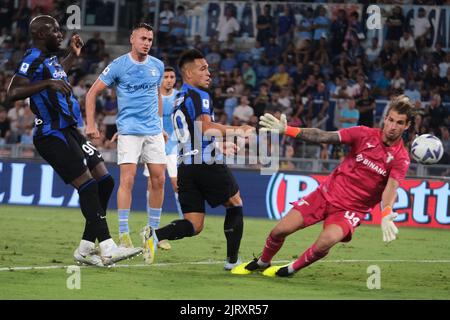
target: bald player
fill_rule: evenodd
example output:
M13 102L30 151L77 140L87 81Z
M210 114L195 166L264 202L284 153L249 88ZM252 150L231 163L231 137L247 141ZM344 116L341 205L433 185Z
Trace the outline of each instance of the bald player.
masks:
M71 38L69 48L69 53L61 62L56 54L60 49L60 44L64 40L58 23L52 16L42 15L34 18L30 23L29 29L33 40L33 46L24 55L10 83L6 97L11 101L24 99L30 97L30 108L36 116L33 137L33 142L37 151L52 167L67 185L68 183L78 190L81 210L86 220L84 232L78 248L74 252L75 261L85 264L99 266L110 265L118 261L129 258L140 253L141 249L125 249L117 246L110 235L106 220L106 211L108 202L114 187L114 181L105 167L102 156L94 146L79 132L78 127L82 127L83 123L79 104L72 92L66 73L80 54L83 42L79 35L74 34ZM95 253L95 243L97 239L100 247L100 255Z

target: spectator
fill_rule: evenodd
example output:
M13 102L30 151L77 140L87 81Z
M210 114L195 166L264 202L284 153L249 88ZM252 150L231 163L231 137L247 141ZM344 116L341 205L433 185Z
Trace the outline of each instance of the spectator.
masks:
M348 28L346 34L345 41L346 39L347 43L353 39L357 39L360 41L365 40L364 29L359 19L359 15L357 11L353 11L350 15L348 24ZM344 43L344 47L345 49L345 45Z
M216 30L218 31L218 41L220 42L224 42L228 40L230 34L231 35L237 35L240 29L240 26L234 15L234 13L232 7L228 6L227 6L225 10L225 12L224 16L221 16Z
M4 28L10 28L12 23L12 19L14 16L14 1L12 0L2 0L0 3L0 30Z
M282 51L281 47L277 44L276 39L275 37L270 37L268 42L265 47L265 53L268 58L275 62L275 63L279 61L280 57L281 57Z
M282 107L281 111L285 114L291 114L292 110L292 104L293 97L292 97L290 88L287 86L283 86L281 89L279 97L277 101L278 104Z
M442 142L444 150L444 154L445 153L443 157L444 159L443 163L448 164L450 164L450 139L449 128L446 126L441 126L440 129L440 138Z
M274 74L272 76L269 80L271 83L281 88L282 87L288 85L289 81L290 78L288 73L286 71L284 64L279 64L277 70L278 71Z
M305 47L305 41L309 41L310 42L312 41L313 31L313 9L310 7L308 7L305 12L303 17L298 24L296 28L295 39L295 44L297 49L301 49Z
M344 78L340 79L340 85L337 86L335 91L332 95L333 98L338 99L349 99L353 97L353 90L348 85L348 80L347 78Z
M337 15L336 19L332 23L330 29L330 43L331 51L333 56L338 55L342 52L346 34L348 27L347 12L343 9L339 9Z
M255 46L250 50L252 59L253 62L258 63L261 59L261 58L265 51L265 48L261 46L261 42L257 41L255 42Z
M330 104L329 101L329 92L327 92L325 84L322 82L318 82L316 92L313 93L312 98L312 105L309 109L310 113L308 117L312 119L313 126L320 128L324 130L326 124L324 121L327 115Z
M118 112L117 101L114 90L112 90L112 95L109 95L107 90L104 93L104 99L102 111L104 117L102 121L102 125L104 126L104 131L105 139L111 140L114 135L117 131L116 121Z
M443 60L438 64L439 70L439 77L442 78L446 77L448 69L450 69L450 52L448 52Z
M212 68L216 68L220 65L221 59L220 48L218 44L213 44L210 51L205 57L205 58L210 66Z
M379 45L379 41L377 37L373 37L371 41L371 46L366 48L365 53L369 62L374 62L379 56L381 51L381 47Z
M226 91L227 97L224 102L224 110L227 116L227 123L230 124L232 120L235 108L237 107L238 103L237 96L236 98L234 90L232 87L228 87Z
M403 15L402 8L399 6L395 6L392 10L390 15L389 16L386 21L387 29L386 40L392 42L393 45L396 46L398 45L398 42L403 33L403 26L405 23L405 19Z
M10 140L14 143L19 141L20 133L19 135L18 123L19 117L23 115L24 111L23 108L24 104L23 100L18 100L14 102L14 107L10 109L7 113L7 117L10 123L11 136Z
M290 145L286 145L285 150L285 154L283 158L284 158L280 163L280 170L294 170L296 169L296 165L295 164L292 160L293 159L295 155L295 151L294 147Z
M263 14L262 14L257 17L257 22L256 27L258 31L257 30L257 35L256 40L264 47L267 43L268 45L268 41L273 35L274 37L273 27L274 29L274 20L272 16L270 15L271 7L269 4L265 4L263 10Z
M33 112L32 112L29 104L28 99L27 99L23 101L23 111L19 116L17 123L18 132L21 137L23 134L27 134L28 131L32 130L34 126L35 116Z
M394 76L391 81L391 88L395 90L404 90L405 88L406 82L404 78L402 77L400 68L399 70L398 68L395 72Z
M226 54L226 58L221 61L220 66L220 70L221 70L229 74L230 74L237 65L237 60L235 59L235 55L233 51L231 50L227 50Z
M176 10L176 16L170 20L170 35L174 41L178 38L184 38L186 34L186 32L188 20L185 14L185 10L184 6L179 5Z
M83 48L85 61L86 65L86 71L89 73L94 73L96 66L94 67L95 64L99 63L102 59L105 52L105 41L100 37L100 32L96 31L93 35L93 37L88 40Z
M403 35L400 39L399 43L399 47L402 51L403 54L408 51L414 51L415 53L416 49L414 39L413 39L409 30L404 30Z
M10 122L7 117L7 113L5 108L2 106L0 106L0 145L3 145L11 142L9 139L11 134L10 127Z
M295 20L290 8L289 4L285 4L283 8L284 8L283 13L280 14L278 18L278 40L281 47L284 50L289 42L291 41L293 33L295 26Z
M383 74L377 81L375 85L375 91L378 96L385 97L389 96L389 90L391 86L391 74L389 70L385 70Z
M356 105L359 112L359 116L358 125L361 125L369 127L374 127L374 115L376 104L374 98L370 94L370 90L365 86L362 90L362 94L358 100L356 101Z
M344 104L340 114L340 123L341 121L342 128L349 128L357 125L360 115L358 109L354 108L356 107L355 100L353 99L349 99Z
M418 91L418 86L416 82L414 80L410 80L412 81L409 81L406 87L406 89L404 93L413 103L416 103L418 100L420 103L421 99L421 95L419 89Z
M220 45L222 51L230 50L236 52L238 51L238 47L237 46L234 38L234 34L230 33L228 36L227 40L225 42L221 42ZM247 54L246 54L241 51L239 51L239 55L245 58L242 59L246 59Z
M253 88L255 88L256 84L256 74L252 67L248 61L244 61L242 65L242 75L244 80L244 84L249 85Z
M417 41L421 39L423 39L427 37L431 30L431 25L429 20L426 16L426 12L424 8L422 6L418 11L418 15L417 17L413 19L413 24L412 22L413 27L414 39Z
M163 10L160 11L159 16L159 27L157 35L158 35L158 46L164 49L167 47L169 41L170 29L170 23L171 21L175 16L173 12L170 7L170 3L166 1L164 2L163 3Z
M84 79L80 79L82 80L78 81L77 85L73 86L72 90L75 97L78 99L85 96L87 92L88 88L87 90L86 84Z
M442 97L443 95L443 100L447 102L450 102L450 68L448 68L447 71L446 77L441 79L440 90Z
M431 99L430 103L426 108L426 119L425 123L435 135L440 135L439 127L445 125L450 125L446 122L448 119L448 112L446 106L442 105L441 98L439 94L434 94Z
M326 10L324 6L320 6L319 9L319 14L314 20L313 28L314 30L313 38L315 45L318 45L319 41L323 35L324 36L328 39L328 31L330 24L330 20L326 15Z
M269 104L269 100L268 87L266 84L262 84L259 89L259 94L256 98L254 102L254 106L255 114L258 118L265 113L265 111L267 108Z
M246 96L241 96L240 100L240 104L236 107L233 113L233 117L237 118L240 122L247 123L251 120L250 119L254 114L254 110L250 107L248 97Z

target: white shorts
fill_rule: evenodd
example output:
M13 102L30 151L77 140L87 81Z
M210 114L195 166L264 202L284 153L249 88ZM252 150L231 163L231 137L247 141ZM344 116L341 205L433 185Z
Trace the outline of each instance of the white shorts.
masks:
M167 168L168 174L170 178L176 178L177 176L177 155L175 154L170 154L168 155L167 156ZM149 178L149 173L148 168L145 164L144 167L143 175Z
M162 132L161 134L150 136L122 135L118 135L118 143L117 147L118 155L118 164L131 163L137 164L140 159L143 163L166 164L167 160L165 150L165 142Z

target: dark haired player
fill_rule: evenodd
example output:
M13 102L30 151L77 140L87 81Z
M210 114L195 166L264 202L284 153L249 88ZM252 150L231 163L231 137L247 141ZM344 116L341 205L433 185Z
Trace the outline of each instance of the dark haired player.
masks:
M154 256L157 241L165 239L175 240L196 235L202 231L205 217L205 199L213 208L222 205L226 207L224 230L227 241L227 259L224 269L229 270L239 263L238 258L238 253L243 231L243 218L242 201L237 184L231 172L226 165L220 163L223 159L223 153L213 147L217 141L212 137L211 130L224 135L228 132L236 135L247 136L251 134L254 128L246 125L242 126L225 126L214 122L212 99L207 91L211 81L211 75L209 71L207 62L201 52L195 49L184 51L179 60L179 67L183 80L183 85L176 97L174 110L172 114L172 121L178 140L178 179L179 199L184 218L172 222L164 227L155 230L147 227L144 230L144 255ZM224 149L226 153L235 151L235 144Z

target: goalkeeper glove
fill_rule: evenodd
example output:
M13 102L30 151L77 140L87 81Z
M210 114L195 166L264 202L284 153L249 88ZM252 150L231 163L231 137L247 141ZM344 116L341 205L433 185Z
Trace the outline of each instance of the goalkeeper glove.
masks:
M398 229L395 225L393 221L398 215L397 213L393 212L391 207L387 205L382 212L382 218L381 225L383 236L383 241L387 243L388 243L396 239L396 235L398 234Z
M259 124L264 128L262 129L271 130L278 130L280 134L284 134L293 137L297 137L301 130L300 128L292 127L287 125L286 115L282 114L280 120L268 113L267 113L260 117L260 121Z

